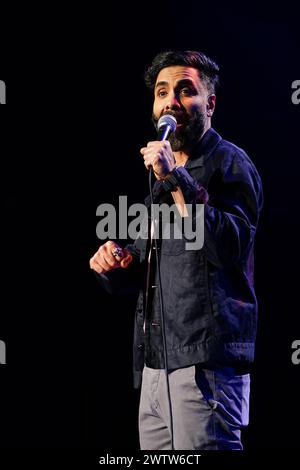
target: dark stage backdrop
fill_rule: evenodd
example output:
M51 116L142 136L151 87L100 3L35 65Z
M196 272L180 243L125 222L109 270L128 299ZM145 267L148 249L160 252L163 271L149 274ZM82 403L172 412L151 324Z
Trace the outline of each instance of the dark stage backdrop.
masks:
M96 207L103 202L117 204L119 195L127 195L129 203L143 202L149 181L138 149L156 136L150 122L152 98L144 87L143 72L155 54L165 49L199 49L213 57L221 67L221 84L213 126L225 138L245 149L259 170L264 184L265 204L256 242L256 290L260 306L256 361L253 370L250 425L244 436L247 450L296 448L299 442L300 401L299 365L292 363L292 342L300 340L299 317L299 137L300 93L293 98L292 82L300 80L298 19L292 7L221 7L194 1L181 4L171 3L113 7L95 11L73 7L68 12L55 10L40 13L33 25L24 27L21 11L1 42L5 45L0 70L0 79L6 82L7 104L1 107L1 297L0 340L6 344L6 365L0 365L0 445L4 448L97 448L105 451L138 449L137 416L139 393L132 388L132 346L134 297L112 297L101 290L89 268L88 260L101 243L96 236Z

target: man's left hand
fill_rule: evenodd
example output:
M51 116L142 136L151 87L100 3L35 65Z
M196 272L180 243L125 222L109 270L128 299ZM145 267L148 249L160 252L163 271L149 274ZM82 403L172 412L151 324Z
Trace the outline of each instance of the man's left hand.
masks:
M176 167L176 162L169 141L152 141L147 144L147 147L143 147L140 151L143 156L145 165L148 170L152 165L155 176L159 180L163 179Z

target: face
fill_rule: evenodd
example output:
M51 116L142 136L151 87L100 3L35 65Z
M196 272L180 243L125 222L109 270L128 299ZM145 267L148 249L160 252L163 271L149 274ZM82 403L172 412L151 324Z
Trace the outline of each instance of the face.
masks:
M170 140L173 151L186 150L192 147L201 138L203 134L210 126L211 117L213 113L215 104L215 95L210 95L205 84L200 78L197 69L191 67L181 66L172 66L162 69L158 74L154 90L153 119L155 125L161 116L166 113L173 114L177 120L177 127L175 133L171 135Z

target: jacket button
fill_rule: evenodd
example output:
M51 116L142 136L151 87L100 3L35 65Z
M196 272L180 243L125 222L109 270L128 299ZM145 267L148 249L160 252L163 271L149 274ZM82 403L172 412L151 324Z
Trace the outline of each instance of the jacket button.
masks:
M139 344L137 347L139 349L141 349L145 346L143 344Z

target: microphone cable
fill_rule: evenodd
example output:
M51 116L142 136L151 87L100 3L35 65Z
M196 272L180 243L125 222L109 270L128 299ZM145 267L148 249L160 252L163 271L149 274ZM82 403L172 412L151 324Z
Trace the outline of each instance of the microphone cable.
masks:
M174 450L174 443L173 422L172 407L170 389L169 379L168 372L168 362L167 349L166 338L165 323L163 303L162 288L161 282L160 263L158 253L158 247L156 235L155 218L153 211L153 201L152 182L152 178L153 170L150 166L149 175L149 187L151 206L151 217L150 240L150 250L152 250L151 235L152 237L152 223L154 228L153 233L154 244L157 274L158 282L159 298L161 319L162 335L163 344L164 360L164 367L166 379L167 394L168 402L170 423L171 445L171 450ZM149 262L148 268L150 271L151 265ZM149 284L146 288L149 289ZM150 315L152 313L150 309ZM150 278L150 272L149 275L148 277ZM151 259L151 252L150 257Z

